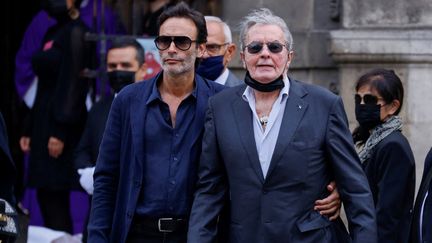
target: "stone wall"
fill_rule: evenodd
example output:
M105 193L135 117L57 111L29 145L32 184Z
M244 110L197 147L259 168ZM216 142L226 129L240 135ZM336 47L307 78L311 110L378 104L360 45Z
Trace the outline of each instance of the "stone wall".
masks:
M424 159L432 144L432 126L432 116L430 107L432 103L432 92L428 92L432 89L432 48L430 44L432 40L432 6L428 0L416 0L410 1L398 0L384 1L366 0L361 1L349 0L343 0L343 19L342 23L343 29L330 31L331 44L329 51L339 68L339 75L341 95L345 103L351 127L356 124L354 114L354 105L352 97L354 93L354 83L361 74L373 68L386 68L395 70L402 80L405 91L404 103L401 115L404 122L403 132L407 137L413 150L416 162L417 188L422 176Z

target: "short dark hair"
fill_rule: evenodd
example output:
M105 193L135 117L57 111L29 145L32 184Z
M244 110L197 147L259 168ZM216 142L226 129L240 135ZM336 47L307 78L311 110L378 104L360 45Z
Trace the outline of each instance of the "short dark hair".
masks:
M366 85L370 86L370 88L376 91L383 99L386 103L390 103L395 100L399 101L400 105L398 109L394 115L398 115L402 107L403 103L404 89L402 83L400 79L393 70L381 69L374 69L362 75L358 80L356 84L355 89L357 91L362 87ZM370 135L369 129L359 126L354 129L353 134L352 133L354 142L358 145L362 145L366 142Z
M393 70L381 69L375 69L366 73L359 78L357 82L355 88L357 92L361 87L365 85L369 85L371 89L375 90L383 99L386 103L390 103L395 100L397 100L400 102L400 106L394 115L398 115L402 107L403 103L404 89L402 83L400 79Z
M145 61L144 50L142 46L138 42L136 39L132 38L120 37L122 38L117 38L113 40L109 49L108 48L108 52L113 49L130 47L134 48L136 51L136 59L138 62L139 66L141 66L144 62Z
M197 29L198 34L196 39L197 43L205 43L207 40L207 31L205 19L203 15L199 12L190 8L186 3L183 1L169 8L162 12L158 19L158 34L159 36L160 27L166 20L173 17L184 18L189 19L193 21Z

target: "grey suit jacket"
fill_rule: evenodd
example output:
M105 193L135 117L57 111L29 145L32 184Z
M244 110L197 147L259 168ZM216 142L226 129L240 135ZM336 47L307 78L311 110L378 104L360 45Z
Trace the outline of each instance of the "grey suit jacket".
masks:
M225 84L225 86L232 87L245 83L241 80L234 74L229 70L228 69L229 74Z
M346 116L341 99L323 88L291 80L289 95L284 113L281 129L266 178L262 174L253 133L252 113L248 104L241 97L246 85L238 86L224 91L210 99L206 119L202 152L199 169L199 178L189 224L188 241L200 243L213 242L217 234L216 225L219 213L225 201L225 197L229 196L230 208L229 242L255 242L259 243L274 242L306 243L325 242L376 242L377 237L374 205L367 179L360 165L347 124ZM340 195L345 207L349 224L350 234L349 236L339 219L333 222L313 210L315 200L322 198L327 195L326 185L333 179L336 181Z

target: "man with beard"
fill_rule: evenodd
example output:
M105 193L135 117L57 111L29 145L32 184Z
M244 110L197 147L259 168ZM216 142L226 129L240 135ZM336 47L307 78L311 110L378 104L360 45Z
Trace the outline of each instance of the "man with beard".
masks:
M196 167L201 149L201 138L208 98L223 89L222 85L206 80L195 74L195 61L204 54L207 32L203 15L191 9L183 2L161 13L159 20L159 31L155 43L159 51L163 71L153 78L147 81L129 85L114 99L101 145L94 176L94 190L89 227L89 242L186 242L188 216L192 200L196 178Z

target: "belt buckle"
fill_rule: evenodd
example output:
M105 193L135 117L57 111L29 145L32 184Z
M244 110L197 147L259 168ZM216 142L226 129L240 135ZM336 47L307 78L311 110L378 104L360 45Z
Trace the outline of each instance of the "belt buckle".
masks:
M161 224L162 221L171 221L174 219L172 218L159 218L158 221L158 229L160 232L167 233L172 233L173 231L174 230L166 229L162 229Z

